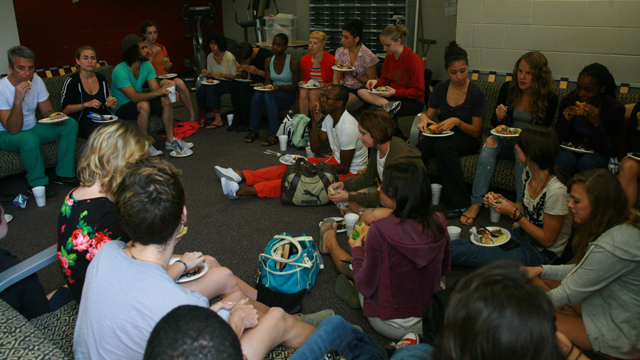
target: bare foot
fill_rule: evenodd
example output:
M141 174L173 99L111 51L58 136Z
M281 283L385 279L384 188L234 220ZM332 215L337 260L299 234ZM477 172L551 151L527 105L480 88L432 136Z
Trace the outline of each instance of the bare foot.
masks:
M469 226L473 224L475 219L480 211L481 207L477 205L473 204L461 215L460 221L463 225L467 225Z

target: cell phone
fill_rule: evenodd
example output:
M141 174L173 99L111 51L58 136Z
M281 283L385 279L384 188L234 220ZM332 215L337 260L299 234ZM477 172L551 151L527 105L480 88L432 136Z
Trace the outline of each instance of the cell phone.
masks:
M520 245L518 242L511 240L513 241L509 241L506 243L498 246L503 250L506 251L514 249L520 247Z

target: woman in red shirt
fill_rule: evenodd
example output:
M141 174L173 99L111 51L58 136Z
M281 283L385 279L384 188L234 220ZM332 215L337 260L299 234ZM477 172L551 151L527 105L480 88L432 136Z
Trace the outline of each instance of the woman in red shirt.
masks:
M334 56L324 51L323 50L328 36L324 32L318 31L313 31L309 37L309 49L310 53L301 58L300 64L303 78L298 85L301 85L299 97L299 107L300 113L305 115L310 116L310 104L314 104L320 101L320 96L325 85L331 84L333 80L333 72L332 67L335 62ZM307 88L303 87L311 80L316 80L320 86L316 89Z

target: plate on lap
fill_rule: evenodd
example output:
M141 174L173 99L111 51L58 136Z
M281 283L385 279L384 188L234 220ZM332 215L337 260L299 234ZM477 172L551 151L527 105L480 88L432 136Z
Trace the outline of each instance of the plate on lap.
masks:
M205 275L209 269L209 265L205 263L200 265L196 268L180 276L176 282L177 283L181 283L190 281L195 280ZM171 265L181 258L177 257L170 260L169 265Z
M335 65L331 68L336 71L347 72L353 71L356 69L352 66L348 65Z
M232 80L227 78L221 77L216 77L215 79L223 81L232 81Z
M507 134L503 133L499 133L494 129L493 128L490 132L491 134L502 137L517 137L521 134L519 132L517 133L513 133ZM515 129L517 128L513 128L511 129ZM521 129L516 129L519 130Z
M374 94L385 94L390 92L388 91L390 91L388 87L380 87L375 89L370 90L368 88L367 90L368 92ZM379 88L384 88L386 90L382 90Z
M566 145L562 145L561 143L560 147L569 151L585 154L594 153L594 151L592 150L587 150L580 148L571 147Z
M319 86L315 86L306 84L302 84L298 86L305 89L321 89L323 88Z
M247 79L240 79L236 78L235 81L244 82L248 82L246 83L252 82L255 80Z
M220 83L220 82L221 81L212 79L208 79L200 82L202 83L200 84L205 85L216 85Z
M454 131L452 131L448 130L450 131L445 131L441 133L437 134L429 134L422 132L422 136L423 135L430 137L443 137L450 136L454 134Z
M499 246L508 242L511 238L511 233L507 229L499 227L493 226L486 226L490 231L501 236L498 238L493 238L488 235L478 235L475 227L471 229L470 233L471 233L470 241L477 245L485 247L492 247Z
M252 88L254 88L254 90L261 91L272 91L273 89L273 87L260 86L256 86Z
M627 155L632 158L636 160L640 161L640 153L634 152L629 152Z
M69 118L70 117L66 116L65 117L60 119L52 120L48 118L46 118L38 120L39 123L44 123L53 124L62 122Z
M104 115L103 118L103 120L92 119L93 122L104 124L105 123L110 123L118 120L118 117L114 115Z
M171 79L178 76L176 73L168 73L170 74L166 74L158 76L159 79Z

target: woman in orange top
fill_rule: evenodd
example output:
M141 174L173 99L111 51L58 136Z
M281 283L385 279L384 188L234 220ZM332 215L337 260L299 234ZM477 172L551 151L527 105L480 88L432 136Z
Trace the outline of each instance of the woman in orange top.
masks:
M161 88L167 82L171 81L175 83L176 89L179 95L179 99L183 104L188 112L189 116L189 122L193 122L196 118L190 97L188 88L186 86L183 81L176 76L172 78L162 78L169 73L173 64L170 61L166 48L157 42L158 31L157 30L157 25L151 21L145 21L141 27L141 31L149 51L149 61L153 66L159 80L158 82Z

